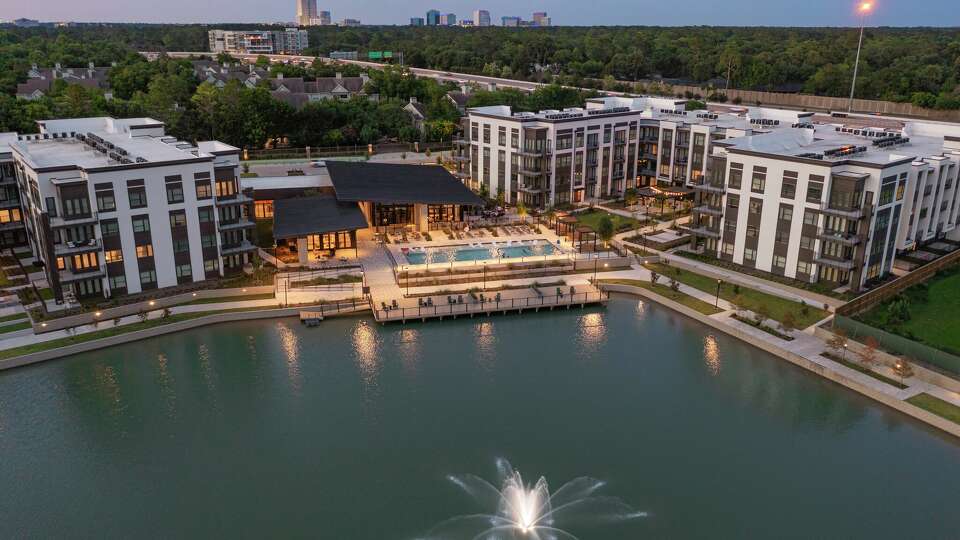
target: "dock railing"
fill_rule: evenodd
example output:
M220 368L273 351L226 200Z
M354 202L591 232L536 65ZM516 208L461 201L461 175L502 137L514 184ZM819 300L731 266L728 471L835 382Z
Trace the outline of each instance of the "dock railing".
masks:
M459 294L446 296L454 298L464 297L464 303L457 302L432 305L423 305L415 307L401 307L393 308L388 304L385 310L382 305L372 305L375 319L381 322L432 317L454 316L505 311L591 304L604 302L609 299L609 293L602 291L593 291L572 293L561 291L561 294L546 294L496 300L496 297L487 297L485 292L481 301L479 293L475 296Z

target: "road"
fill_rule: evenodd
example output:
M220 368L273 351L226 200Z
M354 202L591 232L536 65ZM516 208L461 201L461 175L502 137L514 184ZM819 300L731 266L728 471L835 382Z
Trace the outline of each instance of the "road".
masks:
M419 68L407 66L409 70L417 76L434 78L443 81L448 81L460 84L475 84L487 86L506 87L529 91L545 85L540 83L469 74ZM324 62L334 64L340 63L364 66L373 69L382 69L386 64L357 60L335 60L323 57L286 55L274 55L234 54L230 56L246 61L256 61L259 56L265 56L273 63L312 63L318 58ZM187 58L191 56L212 55L208 52L166 52L167 55L173 58ZM142 55L152 60L158 56L159 52L140 51ZM601 92L601 94L615 96L624 94L617 92Z

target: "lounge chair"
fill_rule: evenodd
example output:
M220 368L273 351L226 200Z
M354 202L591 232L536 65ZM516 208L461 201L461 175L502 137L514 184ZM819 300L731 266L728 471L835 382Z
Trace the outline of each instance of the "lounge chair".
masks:
M385 302L381 302L382 310L385 312L389 311L390 308L389 307Z
M424 302L422 298L418 298L418 306L420 307L424 307Z
M397 302L394 298L394 300L392 300L392 308L395 309L399 309L399 307Z
M561 298L565 295L564 294L559 286L556 289L556 295Z
M463 295L458 295L457 299L457 303L459 304L463 304Z

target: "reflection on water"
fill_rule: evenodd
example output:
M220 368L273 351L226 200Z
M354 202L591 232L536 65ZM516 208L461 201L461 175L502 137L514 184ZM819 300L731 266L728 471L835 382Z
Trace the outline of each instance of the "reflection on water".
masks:
M474 337L474 341L478 364L487 372L494 372L496 365L497 343L497 339L493 323L489 321L484 321L476 324L473 329Z
M353 351L355 351L361 379L368 390L374 389L377 385L377 378L380 368L380 363L378 359L379 347L377 333L368 321L360 321L355 327L352 336Z
M417 371L421 354L420 337L420 331L412 328L405 328L399 332L399 342L397 346L397 350L400 358L400 363L405 373L409 375L415 375Z
M708 335L704 337L703 355L705 364L710 372L715 375L719 374L721 367L719 345L716 339L713 335Z
M598 312L594 312L585 314L579 318L577 326L578 330L577 335L577 340L581 347L581 354L588 356L598 351L601 345L605 342L607 333L606 322L602 313Z
M163 395L167 411L167 415L171 418L176 418L176 395L172 378L169 372L168 359L164 354L160 353L157 357L156 365L157 371L157 376L162 396Z
M293 391L296 396L300 395L302 379L300 360L300 354L299 339L296 333L284 322L278 322L276 326L280 340L281 347L284 352L286 358L287 372L289 382Z
M120 387L115 370L111 365L107 364L96 363L93 366L95 386L97 395L103 397L106 404L111 414L114 418L118 418L123 412L124 406L122 400L122 396Z

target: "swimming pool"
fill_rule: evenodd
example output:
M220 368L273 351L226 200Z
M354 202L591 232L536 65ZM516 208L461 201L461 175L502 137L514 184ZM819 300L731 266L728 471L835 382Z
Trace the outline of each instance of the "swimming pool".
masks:
M564 253L561 248L544 240L535 241L485 244L461 245L407 249L401 250L408 264L430 264L456 262L464 262L507 259L519 259L530 257L556 255Z

